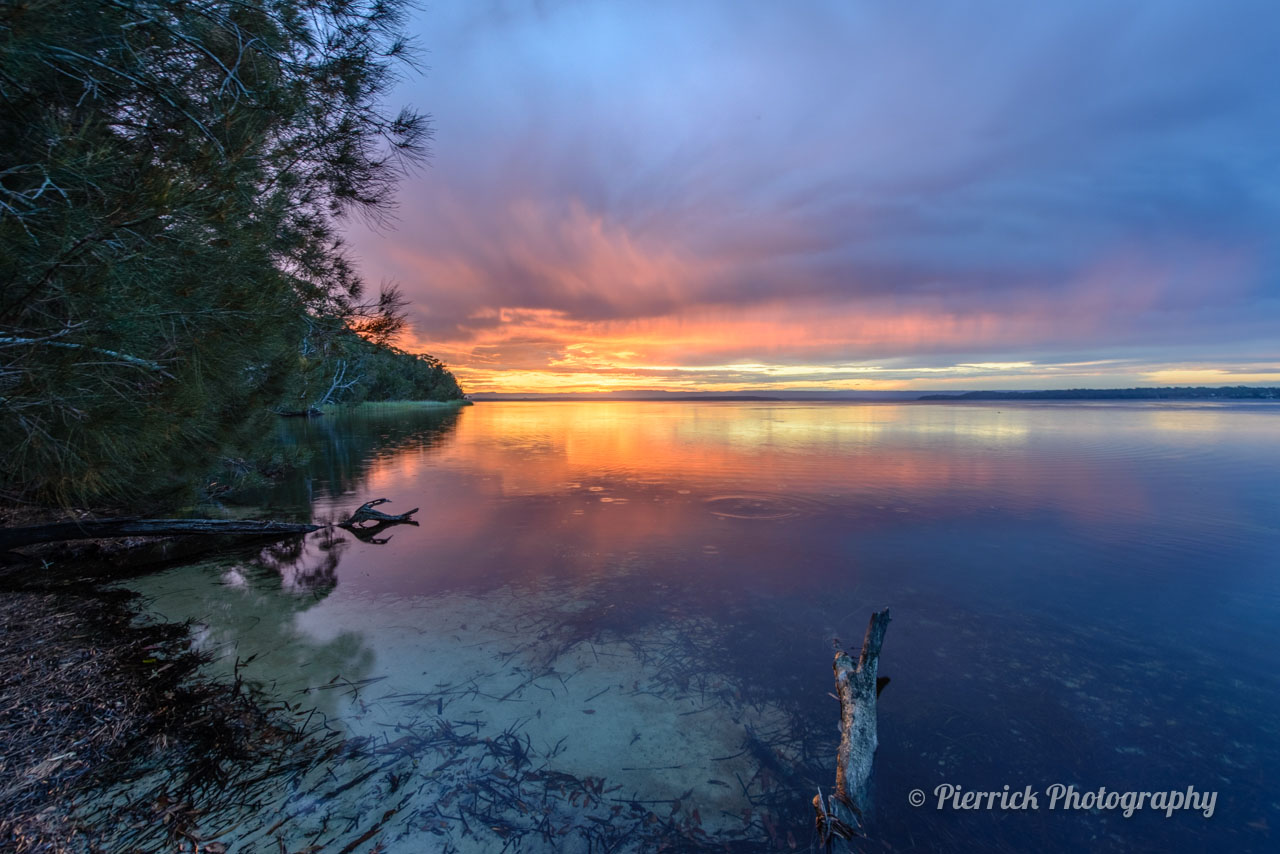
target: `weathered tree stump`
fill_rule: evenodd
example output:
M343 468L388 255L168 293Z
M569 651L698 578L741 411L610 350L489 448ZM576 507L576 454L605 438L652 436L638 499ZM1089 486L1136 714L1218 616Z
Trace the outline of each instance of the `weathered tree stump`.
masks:
M891 613L888 608L872 614L857 663L845 650L836 654L833 664L836 691L841 707L841 739L837 754L835 791L824 801L821 790L812 800L820 843L829 848L835 839L848 840L861 833L863 815L867 807L867 786L877 745L876 699L886 680L878 680L878 660Z

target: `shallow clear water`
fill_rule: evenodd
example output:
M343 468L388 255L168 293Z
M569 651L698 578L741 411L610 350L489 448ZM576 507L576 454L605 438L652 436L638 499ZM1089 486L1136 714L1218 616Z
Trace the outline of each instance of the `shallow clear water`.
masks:
M893 608L880 671L893 679L879 701L880 741L864 850L1272 850L1280 823L1280 654L1280 407L1272 405L1129 404L500 403L450 411L401 409L281 423L282 440L313 450L308 470L257 498L268 516L340 520L366 499L387 497L389 513L419 507L418 525L390 527L371 542L330 530L240 561L204 562L131 582L164 617L197 620L199 641L239 673L308 716L313 708L348 747L290 783L265 790L240 819L209 832L246 850L324 843L339 851L372 830L388 851L597 850L742 843L742 850L807 848L813 836L810 797L833 784L838 705L829 695L834 647L857 648L872 609ZM1049 810L1045 789L1058 782L1085 790L1218 792L1212 817L1194 811ZM935 787L948 782L972 790L1040 791L1040 810L936 809ZM923 808L908 804L911 789L929 793Z

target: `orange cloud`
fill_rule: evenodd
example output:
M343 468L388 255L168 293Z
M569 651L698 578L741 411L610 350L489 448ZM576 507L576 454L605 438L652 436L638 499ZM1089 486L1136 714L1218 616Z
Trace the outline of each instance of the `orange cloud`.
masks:
M469 391L541 391L580 392L653 388L727 391L748 388L879 389L977 385L1060 385L1067 377L1096 378L1081 361L1065 365L1032 356L1040 349L1118 348L1168 340L1169 332L1149 319L1197 312L1200 282L1244 282L1248 258L1208 248L1175 260L1156 258L1135 249L1114 252L1064 281L987 287L971 282L896 290L877 281L833 283L814 265L779 266L804 240L782 221L773 240L697 252L679 236L624 228L573 200L560 211L515 197L487 235L460 206L449 242L420 249L399 245L392 251L414 275L405 288L412 295L428 285L419 312L429 335L407 336L402 345L443 357Z

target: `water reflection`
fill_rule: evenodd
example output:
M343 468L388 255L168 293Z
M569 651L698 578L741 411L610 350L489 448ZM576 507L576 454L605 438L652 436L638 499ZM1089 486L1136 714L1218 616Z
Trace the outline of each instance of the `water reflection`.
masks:
M1277 407L484 403L457 413L391 412L285 425L286 441L313 449L310 469L263 500L298 515L340 519L367 499L387 497L398 510L419 505L418 525L375 533L368 541L332 529L268 550L243 566L191 568L137 582L166 614L200 619L207 644L233 650L223 665L258 654L242 672L294 701L318 704L345 738L420 739L386 771L417 794L381 836L390 851L469 846L596 844L584 830L679 840L788 850L810 839L809 796L829 780L836 711L827 694L833 642L855 644L870 609L889 603L896 611L882 666L894 681L882 699L874 846L944 850L1197 847L1266 850L1266 828L1280 820L1266 784L1280 766L1280 739L1271 710L1280 699L1272 628L1280 617ZM904 793L945 782L976 788L1077 782L1085 786L1220 789L1214 819L912 811ZM498 784L554 804L551 825L467 789ZM392 782L344 788L343 815L372 815ZM450 766L435 779L412 770L447 741ZM332 812L311 803L307 827Z
M306 594L315 599L323 598L337 585L337 568L343 552L349 543L339 528L325 528L311 535L282 541L264 548L253 563L278 574L283 591L297 595Z
M377 571L358 578L369 591L428 593L485 579L589 576L635 552L650 560L649 571L681 584L692 571L716 588L744 582L758 589L826 586L883 552L951 550L948 560L985 565L1004 547L1031 548L1047 530L1070 543L1073 554L1107 547L1132 553L1125 576L1155 571L1165 548L1196 544L1251 550L1271 523L1261 503L1239 490L1241 469L1271 459L1273 419L1250 412L1116 408L681 404L486 404L440 416L406 413L328 423L294 422L290 441L317 449L308 474L272 497L296 513L341 519L367 498L388 497L395 508L421 506L419 531L396 533L377 559ZM1036 560L1038 575L1064 565L1060 549ZM816 555L795 567L797 550ZM922 532L933 542L908 546Z
M457 426L461 411L454 407L415 407L408 405L364 408L360 410L342 410L317 418L282 419L278 425L278 443L294 457L301 457L305 462L296 473L271 485L239 496L243 503L277 513L288 513L308 519L316 503L352 494L366 483L372 467L387 459L407 460L427 457L447 446Z

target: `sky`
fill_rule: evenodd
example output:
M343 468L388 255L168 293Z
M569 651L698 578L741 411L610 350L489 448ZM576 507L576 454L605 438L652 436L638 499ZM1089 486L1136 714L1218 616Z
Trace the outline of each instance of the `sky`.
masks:
M1280 383L1280 6L1272 0L1074 0L1057 3L975 0L697 0L438 0L414 13L409 26L423 53L424 74L406 77L392 98L433 115L431 162L403 180L393 221L379 226L354 221L347 232L360 268L370 284L397 282L413 303L403 347L444 358L468 391L1049 388Z

